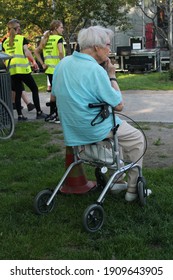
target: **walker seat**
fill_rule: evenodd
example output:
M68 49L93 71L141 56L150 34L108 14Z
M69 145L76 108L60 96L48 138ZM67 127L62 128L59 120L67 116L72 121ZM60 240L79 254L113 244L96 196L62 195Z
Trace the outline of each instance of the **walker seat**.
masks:
M106 139L104 140L96 143L80 146L78 146L78 157L83 160L85 161L93 162L99 164L111 165L115 164L116 159L116 155L114 152L114 144L112 140L110 139Z

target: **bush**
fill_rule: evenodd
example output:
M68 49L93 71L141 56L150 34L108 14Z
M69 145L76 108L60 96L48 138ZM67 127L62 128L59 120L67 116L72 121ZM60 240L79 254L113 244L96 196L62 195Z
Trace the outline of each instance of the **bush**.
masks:
M169 80L173 81L173 69L170 69L168 72Z

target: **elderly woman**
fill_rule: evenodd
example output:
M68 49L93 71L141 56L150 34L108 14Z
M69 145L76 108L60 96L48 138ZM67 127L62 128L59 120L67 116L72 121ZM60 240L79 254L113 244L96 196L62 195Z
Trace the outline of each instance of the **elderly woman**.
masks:
M58 65L55 70L53 77L53 93L56 97L58 105L59 116L62 126L66 146L72 146L85 145L101 141L108 137L112 137L112 129L113 127L112 114L102 122L92 127L91 122L98 113L98 107L91 110L88 106L89 103L95 103L104 102L112 106L117 111L121 111L123 108L122 96L115 75L115 67L108 58L110 50L111 40L113 36L113 32L109 29L98 26L92 26L81 30L78 35L78 41L80 48L80 52L74 51L72 55L64 58ZM138 161L138 165L142 166L142 158L144 147L144 140L141 132L116 116L116 122L119 126L117 132L119 144L122 149L123 153L129 161L134 162ZM126 201L130 202L134 200L138 197L137 192L137 187L138 170L134 169L128 171L128 187L125 196ZM100 64L104 64L103 68Z

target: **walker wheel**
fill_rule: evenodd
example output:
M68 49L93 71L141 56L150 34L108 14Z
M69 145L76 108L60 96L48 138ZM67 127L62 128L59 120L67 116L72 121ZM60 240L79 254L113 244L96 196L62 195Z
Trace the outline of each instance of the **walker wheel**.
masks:
M86 231L92 233L93 233L99 230L102 226L104 222L104 211L102 206L97 204L93 204L93 205L88 206L84 212L83 217L83 225Z
M34 203L34 208L36 213L40 215L42 214L46 214L52 211L54 207L55 203L55 199L54 198L48 206L47 203L52 194L52 191L51 191L47 189L45 190L43 190L39 192L35 198Z
M146 205L147 191L146 186L146 182L144 177L139 177L137 182L137 186L138 194L141 206L142 206Z

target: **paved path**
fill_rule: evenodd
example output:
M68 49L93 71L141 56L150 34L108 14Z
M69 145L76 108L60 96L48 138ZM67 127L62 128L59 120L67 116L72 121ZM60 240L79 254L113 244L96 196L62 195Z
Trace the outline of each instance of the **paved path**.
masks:
M129 91L123 92L123 94L125 105L123 112L137 121L156 122L164 122L173 123L173 91L151 91L147 90L141 91L133 91Z
M173 91L157 91L143 90L145 91L139 90L130 90L123 92L123 97L125 105L124 109L122 113L128 116L136 121L153 122L160 122L173 123ZM44 93L40 92L39 97L40 95L41 108L45 113L49 113L49 108L44 105L49 99L49 94L44 92ZM27 119L35 119L36 115L35 110L28 112L24 104L23 114L29 118ZM29 99L32 100L31 94L29 92L28 95ZM14 113L15 119L17 116L16 111Z

